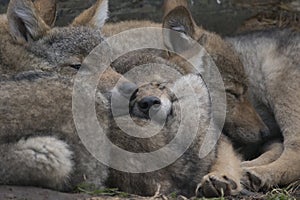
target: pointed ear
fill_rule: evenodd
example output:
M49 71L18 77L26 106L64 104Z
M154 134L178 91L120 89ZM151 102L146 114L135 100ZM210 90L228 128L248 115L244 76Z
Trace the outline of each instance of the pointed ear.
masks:
M168 49L172 51L174 51L178 53L181 52L186 51L189 46L190 40L190 39L194 37L195 33L196 25L191 15L191 14L187 8L183 6L179 6L172 10L164 17L163 24L163 28L171 30L172 31L165 30L163 35L165 44Z
M97 0L97 2L91 7L83 12L77 17L76 17L71 25L74 26L88 26L99 29L102 28L106 21L108 17L108 0Z
M10 33L15 40L19 43L24 43L29 41L30 40L36 40L46 34L47 31L51 29L47 26L45 22L42 20L34 6L31 0L10 0L9 6L8 7L7 16L9 25Z
M43 19L45 23L51 27L53 26L56 20L57 12L56 0L35 0L34 2L34 6L35 6L39 13L39 16Z
M182 6L188 9L188 1L186 0L165 0L164 3L163 9L164 13L164 17L170 13L170 11L174 10L177 7Z

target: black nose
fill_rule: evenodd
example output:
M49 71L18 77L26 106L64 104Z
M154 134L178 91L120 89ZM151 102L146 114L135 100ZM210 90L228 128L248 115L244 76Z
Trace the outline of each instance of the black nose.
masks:
M261 128L260 132L262 139L265 140L269 139L271 136L271 134L269 128L266 127L262 129Z
M161 100L159 98L152 96L148 96L150 97L145 97L141 100L138 102L138 106L141 111L145 113L148 113L151 107L154 106L154 108L156 108L160 107L161 103Z

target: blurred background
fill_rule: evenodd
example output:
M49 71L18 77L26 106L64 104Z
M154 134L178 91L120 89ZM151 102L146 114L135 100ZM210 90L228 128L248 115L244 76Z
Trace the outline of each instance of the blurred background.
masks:
M300 31L300 0L189 0L192 12L198 24L211 31L217 32L222 35L230 35L239 32L274 27L282 28L287 26ZM163 0L109 0L110 6L110 22L115 22L123 20L136 19L149 19L157 22L161 22L162 16L162 11ZM57 0L58 4L58 15L56 25L60 26L69 24L75 16L93 4L96 0ZM0 0L0 13L5 13L9 0Z

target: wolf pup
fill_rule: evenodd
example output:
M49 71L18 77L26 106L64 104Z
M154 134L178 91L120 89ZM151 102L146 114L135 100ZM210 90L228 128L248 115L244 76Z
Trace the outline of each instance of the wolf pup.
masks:
M6 77L1 77L1 128L0 153L2 158L0 163L1 169L1 184L29 185L49 188L63 191L72 189L81 182L93 184L98 187L105 187L107 180L124 190L144 195L153 195L157 188L157 184L161 184L163 193L175 191L188 196L193 196L198 183L206 181L207 177L213 178L216 174L222 178L212 181L217 184L214 189L219 196L222 190L227 194L236 194L240 189L239 179L241 174L239 158L235 154L229 141L224 137L211 153L205 159L199 159L198 155L209 118L209 101L207 89L199 77L190 75L177 82L174 86L181 90L185 79L195 83L203 116L201 117L200 124L188 123L189 128L196 126L201 127L193 145L184 156L166 169L146 175L138 175L111 171L108 175L107 168L95 159L85 148L77 136L72 114L72 102L73 76L66 76L61 71L63 66L75 73L76 65L80 65L83 58L95 45L102 41L102 37L98 33L94 34L95 21L87 20L89 27L69 27L50 29L36 38L33 33L16 32L22 35L14 35L16 40L10 39L8 45L19 50L30 57L22 61L20 66L13 62L5 61L5 66L12 66L12 69L5 68ZM167 125L159 136L143 146L143 142L133 150L138 151L152 150L166 144L174 135L178 126L179 109L176 109L179 105L175 98L168 94L167 88L160 84L150 84L140 88L133 98L131 104L132 108L131 113L137 123L142 124L149 120L148 112L153 104L164 104L163 108L167 118ZM137 141L124 139L120 130L110 122L111 115L109 105L100 99L96 103L98 118L107 130L112 130L109 135L113 141L126 149L132 150L132 146ZM31 1L12 1L9 7L8 21L14 22L14 17L18 16L27 30L32 30L27 24L36 24L37 20L41 22ZM109 95L116 82L121 76L109 68L104 74L96 96ZM119 90L123 96L137 89L128 83ZM106 14L105 2L100 1L91 9L103 10ZM77 55L82 55L81 60L74 59L78 62L69 62L68 58L72 58ZM223 160L229 157L222 155L223 151L229 155L231 161L229 165ZM25 27L13 26L13 31L21 31ZM189 106L191 100L189 96L182 96ZM204 195L211 196L210 188L206 188ZM73 41L81 41L83 36L86 41L84 45ZM196 162L190 163L186 172L186 163L191 160ZM79 54L79 47L82 48L83 55ZM237 170L229 171L225 170L229 167ZM94 15L87 15L90 20ZM56 70L61 73L51 73ZM10 50L6 46L3 50ZM4 36L10 38L10 34ZM145 180L145 176L150 178Z
M174 192L188 196L193 196L199 182L203 188L203 195L208 196L221 195L222 191L227 195L237 194L241 189L239 182L241 176L240 159L236 155L230 142L223 136L207 157L199 159L199 150L208 127L210 109L207 89L199 77L192 75L184 76L169 87L174 88L180 91L187 87L186 80L196 84L192 87L196 89L200 112L199 125L189 120L185 126L192 130L199 126L195 139L192 144L183 155L171 165L154 172L139 174L120 172L112 169L108 170L85 149L77 134L72 113L72 96L73 82L72 78L43 72L29 71L14 76L10 79L1 80L1 105L0 120L1 126L0 135L1 175L0 184L39 186L59 190L68 191L80 183L92 184L98 188L108 186L118 187L124 191L142 195L153 195L160 184L162 194L168 194ZM191 96L182 96L180 101L171 94L165 83L153 82L137 88L129 82L120 85L116 90L112 90L122 76L109 69L100 78L95 106L98 119L107 132L110 139L114 144L129 152L152 152L166 145L175 137L182 119L187 116L181 116L180 109L181 103L193 106ZM111 95L117 93L126 96L132 94L130 114L136 124L147 125L150 119L149 115L152 109L156 108L156 112L161 113L166 117L166 124L157 135L147 140L133 138L128 136L115 124L110 111L110 104L102 100L106 98L108 102ZM215 184L213 192L205 183L208 178ZM180 140L176 147L173 151L181 150ZM119 156L112 153L110 157L114 159ZM189 137L190 132L184 132L185 137ZM134 163L134 167L139 167L141 163ZM189 111L196 109L193 107L187 107ZM130 127L134 124L125 124Z
M269 30L245 34L227 39L241 56L247 76L250 82L249 91L252 101L255 106L272 132L279 140L283 137L283 150L278 143L265 154L256 160L245 163L245 167L246 177L245 182L247 186L257 191L261 189L279 185L286 185L300 179L300 160L299 156L300 148L300 136L299 132L300 116L300 92L299 88L300 84L300 33L288 30ZM270 154L277 155L277 159L269 159Z
M178 45L178 39L188 42L189 38L191 38L199 43L207 51L207 55L203 54L197 59L202 60L202 65L200 68L206 63L205 58L208 54L215 63L223 79L226 92L227 106L227 112L225 124L223 130L226 135L230 137L237 149L240 149L245 158L252 158L257 155L256 148L252 147L256 145L260 146L262 142L270 136L269 130L260 117L248 99L248 80L243 68L243 64L237 54L228 42L224 41L221 37L213 33L208 32L202 28L197 26L187 6L188 5L186 0L178 0L174 1L170 0L165 0L165 16L163 22L163 27L178 32L181 37L174 37L170 34L165 36L166 47L172 51L181 52L185 55L191 52L183 46ZM173 62L182 67L184 73L195 73L189 64L180 57L171 53L169 58L171 62Z
M297 99L299 95L297 88L299 84L299 71L297 54L299 51L298 45L299 37L299 33L294 33L288 30L282 31L270 31L251 33L230 38L225 39L226 42L219 37L206 32L196 26L187 7L186 1L182 0L176 1L166 1L166 6L165 27L181 32L183 35L187 35L198 41L208 52L214 59L224 79L225 86L234 86L235 89L227 88L227 98L229 109L235 110L234 115L229 110L228 114L229 120L233 116L239 113L243 113L242 109L249 108L248 106L254 105L260 116L271 131L269 135L269 139L273 138L276 139L265 144L261 144L256 148L250 147L250 155L249 159L254 156L263 155L252 161L247 161L242 164L245 168L245 185L252 189L257 190L277 185L285 185L293 182L299 179L299 166L300 162L296 155L298 151L299 141L297 138L297 127L298 121ZM242 97L246 98L249 94L249 101L237 110L238 107L232 105L238 105ZM242 85L250 85L241 90L237 88L241 80L249 79L249 84L244 81ZM230 124L225 124L224 130L231 136L233 128ZM249 119L248 115L250 110L246 113L240 115L239 119L245 122ZM241 137L235 133L231 139L238 142L236 139ZM244 128L240 133L248 133L252 132ZM285 93L289 91L288 95L281 95ZM240 61L237 61L240 54ZM253 120L250 124L255 124ZM284 141L282 146L282 136ZM262 149L257 154L258 149ZM238 122L237 117L234 121ZM290 170L287 171L288 165ZM235 99L239 101L231 101Z
M72 90L73 76L60 76L64 74L75 74L82 61L103 39L98 29L102 27L107 17L107 1L100 0L95 4L97 11L94 16L96 20L92 22L95 28L81 26L73 27L51 28L41 16L37 5L33 4L31 0L10 0L7 15L1 16L1 25L0 34L1 42L0 46L1 66L1 91L2 95L1 106L0 150L1 154L0 166L1 170L1 184L33 185L60 190L68 190L81 182L91 183L101 187L105 182L107 175L106 167L100 163L95 161L80 142L75 130L74 124L72 120ZM51 4L40 4L47 6L52 5L53 0L47 2ZM112 72L108 77L114 77ZM64 140L68 135L70 140ZM80 173L82 169L86 173ZM20 97L15 99L12 97Z
M49 0L47 5L45 1L39 6L33 4L31 0L12 0L9 4L7 14L0 17L0 38L1 42L0 47L0 63L1 67L0 72L2 75L7 74L7 75L14 74L28 70L59 71L57 70L65 71L69 73L76 72L83 60L103 39L99 29L104 25L107 18L108 6L107 0L98 0L93 7L96 12L92 16L91 21L86 21L86 26L74 26L55 28L51 28L48 24L49 18L44 19L41 17L43 12L46 8L40 6L44 5L48 7L55 7L54 2ZM55 12L45 13L45 16L54 16ZM88 40L83 40L83 38L88 38ZM38 10L37 7L43 10Z

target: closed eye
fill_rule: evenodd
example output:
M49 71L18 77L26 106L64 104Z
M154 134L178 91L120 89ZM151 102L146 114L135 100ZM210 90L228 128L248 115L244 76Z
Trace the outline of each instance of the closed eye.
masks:
M75 69L78 70L81 68L81 63L77 63L79 64L71 64L70 67Z

